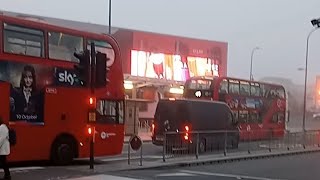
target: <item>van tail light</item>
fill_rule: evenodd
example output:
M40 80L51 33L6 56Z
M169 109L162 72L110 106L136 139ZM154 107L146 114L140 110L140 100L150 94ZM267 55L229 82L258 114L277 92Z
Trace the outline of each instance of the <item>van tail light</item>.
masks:
M152 137L155 133L155 125L156 124L152 123L152 127L151 131L152 129L151 133L152 131Z
M189 133L190 129L188 125L185 125L184 128L185 129L184 140L189 140Z
M184 138L185 140L189 140L189 134L187 133L185 133Z
M189 132L189 126L186 125L185 128L186 132Z

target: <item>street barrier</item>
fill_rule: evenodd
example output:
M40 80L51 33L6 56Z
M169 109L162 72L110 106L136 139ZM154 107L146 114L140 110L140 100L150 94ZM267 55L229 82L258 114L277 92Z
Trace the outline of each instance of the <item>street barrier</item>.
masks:
M167 158L184 157L195 157L197 160L201 155L216 154L223 154L225 157L232 153L248 153L248 154L278 151L288 151L292 150L305 149L308 147L320 147L320 131L316 130L301 132L288 132L288 131L269 129L271 130L248 131L241 134L241 141L239 140L238 135L239 131L201 131L179 132L165 132L163 136L163 162L165 162Z

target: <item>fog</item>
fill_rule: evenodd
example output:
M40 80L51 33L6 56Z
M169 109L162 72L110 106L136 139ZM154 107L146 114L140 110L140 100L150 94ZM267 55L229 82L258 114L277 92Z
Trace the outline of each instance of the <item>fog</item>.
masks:
M168 0L155 1L145 0L113 0L112 5L112 26L123 27L155 32L228 42L228 76L244 78L248 79L249 75L251 51L258 45L262 49L255 51L253 61L253 71L254 79L260 79L264 77L275 77L288 78L297 84L304 84L304 72L297 69L305 67L306 40L307 35L313 28L310 20L314 18L320 18L320 0L244 0L240 1L236 0ZM81 21L108 25L108 0L103 1L99 0L83 1L70 0L66 1L59 0L51 1L27 0L0 0L2 10ZM315 84L315 77L319 72L318 68L320 64L319 58L320 30L314 33L310 39L308 79L309 84Z

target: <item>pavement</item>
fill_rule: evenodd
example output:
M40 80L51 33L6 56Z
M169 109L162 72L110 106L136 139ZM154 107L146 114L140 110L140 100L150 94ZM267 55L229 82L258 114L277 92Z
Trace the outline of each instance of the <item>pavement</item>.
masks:
M202 155L197 159L193 156L177 158L167 158L165 163L160 159L155 159L144 157L141 165L139 159L132 160L130 164L126 161L104 161L103 159L97 160L94 169L90 169L88 164L82 165L43 167L15 168L11 169L13 179L18 180L24 180L28 179L37 180L41 180L45 179L50 180L66 179L73 180L98 180L102 179L123 180L152 179L157 179L166 180L177 179L181 180L188 179L219 179L224 180L241 179L262 180L297 179L319 179L320 175L318 168L320 153L314 153L320 151L320 148L315 146L313 147L310 146L305 149L301 148L293 149L289 151L284 149L275 150L271 152L267 151L256 151L249 154L245 152L230 153L225 156L223 154L209 155Z
M115 172L104 174L100 174L101 177L109 177L106 175L112 175L118 178L144 179L171 180L241 180L293 180L319 180L320 178L319 164L320 158L320 153L309 153L307 154L303 154L292 156L283 156L275 158L267 158L244 161L238 161L231 163L209 164L196 166L178 167L173 168L153 169Z
M161 156L157 157L143 157L142 159L138 156L131 157L130 164L128 160L118 161L110 161L107 159L96 159L96 164L93 171L89 166L77 166L65 167L71 170L75 170L80 171L87 173L101 173L122 171L133 170L139 170L163 168L170 168L187 166L200 165L231 162L244 160L257 159L282 156L289 155L304 154L305 153L320 152L320 148L317 146L309 146L304 149L303 147L299 147L294 149L287 150L286 148L275 149L270 152L266 150L251 151L250 155L247 151L227 153L225 156L223 153L217 154L200 155L197 159L195 156L185 156L179 157L167 156L164 162Z

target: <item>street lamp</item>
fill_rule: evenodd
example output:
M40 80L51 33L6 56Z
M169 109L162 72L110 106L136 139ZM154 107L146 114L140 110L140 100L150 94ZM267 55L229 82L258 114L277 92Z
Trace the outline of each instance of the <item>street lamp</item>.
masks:
M309 39L312 33L318 29L320 28L320 17L319 19L315 19L311 20L311 23L315 28L311 30L307 37L306 52L305 66L304 71L305 69L305 74L304 91L304 101L303 118L303 128L302 126L304 133L306 129L305 128L306 112L306 96L307 80L307 76L308 60L308 55L309 43Z
M253 56L255 51L261 49L260 47L256 47L252 49L251 56L250 72L250 76L249 79L252 80L253 80L252 69L253 60Z
M111 34L111 0L109 0L109 13L108 17L109 21L108 20L109 25L108 26L109 30L110 31L108 32L110 36Z

